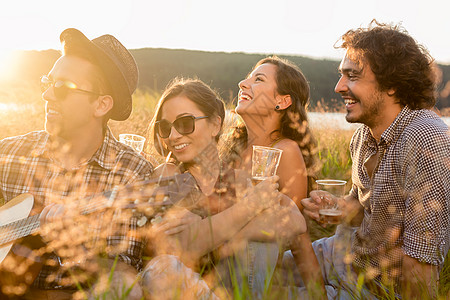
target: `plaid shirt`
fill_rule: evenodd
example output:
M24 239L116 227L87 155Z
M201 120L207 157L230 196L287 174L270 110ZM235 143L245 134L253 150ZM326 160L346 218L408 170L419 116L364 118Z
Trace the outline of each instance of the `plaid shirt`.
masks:
M412 110L405 106L390 126L384 131L379 142L376 142L367 126L360 127L354 134L350 146L353 161L352 174L353 187L350 194L358 199L364 209L364 220L355 234L352 249L355 255L354 261L357 266L378 275L386 271L387 279L397 279L401 274L401 257L405 254L420 261L442 267L449 245L450 165L450 138L447 125L434 113L428 110ZM364 164L378 150L379 158L371 178L369 177Z
M68 170L63 168L53 159L49 150L51 144L48 133L44 131L32 132L26 135L9 138L0 141L0 186L3 197L6 202L23 193L29 193L34 196L36 210L40 211L45 205L52 203L61 203L65 200L77 201L91 195L111 190L114 186L131 183L148 178L153 171L152 165L129 147L124 145L116 140L108 128L101 146L89 160L76 169ZM108 232L104 239L104 246L109 247L108 253L119 252L119 258L138 269L142 267L142 253L145 242L128 233L136 228L136 218L127 217L121 224L122 231ZM63 271L61 255L51 253L50 260L54 262L44 265L39 275L35 281L33 286L46 289L63 288L71 285ZM110 219L104 219L108 212L102 212L80 222L87 222L89 229L85 231L65 233L69 241L79 238L84 235L105 230L105 223L111 223ZM77 227L69 225L68 229ZM69 243L65 249L72 247Z

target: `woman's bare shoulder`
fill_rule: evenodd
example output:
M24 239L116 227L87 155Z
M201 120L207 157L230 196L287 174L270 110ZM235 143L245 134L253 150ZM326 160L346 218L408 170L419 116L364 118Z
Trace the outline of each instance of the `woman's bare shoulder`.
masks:
M292 168L296 169L302 167L300 168L305 168L305 164L303 155L298 145L294 140L288 139L284 139L277 143L276 148L283 150L280 163L279 169L279 173L285 171L285 168L292 169Z
M162 176L163 177L175 175L181 173L179 167L176 165L172 163L164 163L155 168L153 176L156 177Z
M277 148L291 154L300 154L301 156L301 152L298 144L294 140L288 139L287 138L279 141L275 146L275 148Z

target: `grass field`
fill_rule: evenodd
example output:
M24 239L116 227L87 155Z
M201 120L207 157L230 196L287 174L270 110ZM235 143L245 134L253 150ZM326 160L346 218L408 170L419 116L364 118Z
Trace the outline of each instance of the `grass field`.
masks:
M2 84L0 88L0 121L1 125L0 138L23 134L30 131L43 129L44 117L44 103L40 98L40 92L37 84L20 85ZM330 128L311 128L318 142L318 154L320 166L319 178L338 178L351 182L351 160L349 154L348 146L352 133L351 131L340 131ZM147 125L151 119L156 102L159 95L151 91L139 90L135 93L132 116L126 121L122 122L110 121L110 126L116 138L121 133L133 133L147 136ZM450 291L450 271L448 255L446 263L441 273L440 288L442 300ZM313 239L331 235L334 228L324 229L311 221L309 230ZM147 153L152 154L156 163L163 161L156 156L150 144L146 149ZM246 291L238 291L234 294L236 299L243 299L247 297Z

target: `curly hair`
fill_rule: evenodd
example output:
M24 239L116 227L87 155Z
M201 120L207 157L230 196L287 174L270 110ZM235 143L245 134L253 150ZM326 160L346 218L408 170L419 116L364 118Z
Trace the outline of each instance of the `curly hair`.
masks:
M425 48L419 44L408 34L406 30L399 25L391 25L380 23L373 19L367 28L360 28L348 31L335 43L335 48L342 48L353 51L359 63L368 63L378 82L381 91L386 91L392 88L395 92L395 96L403 107L407 105L412 109L420 109L433 107L436 101L435 89L436 87L436 80L433 66L434 60Z
M274 56L264 58L257 62L252 71L263 64L271 64L276 66L276 81L278 94L283 95L290 95L293 103L287 108L278 112L281 114L280 125L278 131L284 137L293 140L298 144L303 156L309 174L315 173L312 169L315 165L316 142L308 125L307 108L309 102L310 88L307 80L301 71L296 65L285 59ZM229 137L230 140L224 148L224 152L223 157L227 160L235 160L239 159L241 153L247 146L248 133L244 123L235 127Z
M221 117L221 130L215 138L217 143L221 134L224 118L225 120L225 108L224 103L215 91L201 80L195 79L191 79L175 78L169 83L157 104L153 118L149 125L148 131L153 139L154 145L158 153L164 156L168 154L168 150L163 146L155 129L155 123L161 120L162 107L167 100L180 96L184 96L196 104L196 105L205 115L210 117L217 116Z

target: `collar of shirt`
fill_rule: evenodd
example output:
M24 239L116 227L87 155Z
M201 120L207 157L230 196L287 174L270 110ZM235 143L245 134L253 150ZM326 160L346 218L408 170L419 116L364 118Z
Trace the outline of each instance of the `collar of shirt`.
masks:
M118 150L117 141L113 135L109 127L107 127L105 131L105 135L103 141L101 145L94 154L88 161L87 164L96 163L103 168L108 170L112 170L115 164L116 160L116 154ZM47 155L48 156L47 152L49 151L49 134L46 132L40 139L37 143L33 153L34 157Z
M376 140L371 133L369 128L364 124L364 135L368 137L368 139L364 141L370 149L377 149L379 146L384 145L388 146L393 143L400 134L404 129L409 122L404 122L406 117L411 115L411 110L408 106L404 106L391 125L382 133L379 144Z
M94 162L95 161L102 167L109 170L113 169L116 163L116 156L118 152L117 141L111 132L110 128L107 127L103 143L100 147L94 154L92 158L90 159L88 163Z
M381 136L380 143L384 142L388 146L394 142L396 138L397 138L407 125L404 121L405 118L411 114L411 109L407 106L406 106L402 108L402 109L390 126L383 132Z

